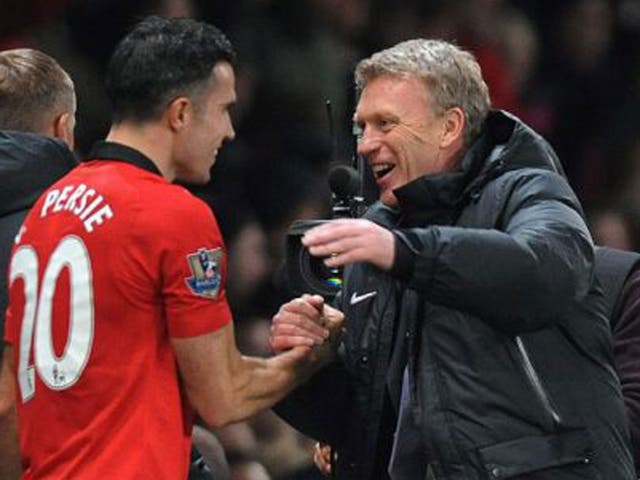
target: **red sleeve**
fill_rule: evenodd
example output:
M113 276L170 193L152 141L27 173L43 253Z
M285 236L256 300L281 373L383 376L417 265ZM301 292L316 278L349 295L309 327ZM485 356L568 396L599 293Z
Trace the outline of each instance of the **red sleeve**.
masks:
M161 288L168 325L169 335L173 337L188 337L200 335L214 331L226 325L232 321L231 311L227 302L225 289L227 262L225 246L214 216L208 206L189 194L184 200L184 206L178 205L173 214L171 231L167 236L161 259L162 278Z

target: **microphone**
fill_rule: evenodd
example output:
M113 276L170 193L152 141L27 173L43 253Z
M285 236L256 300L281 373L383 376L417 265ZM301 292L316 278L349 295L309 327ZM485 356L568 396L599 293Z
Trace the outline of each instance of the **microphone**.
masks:
M328 178L328 182L333 195L333 203L332 208L333 218L352 218L360 215L360 211L361 197L357 196L361 186L361 181L360 176L354 168L347 165L342 164L333 166L330 170Z
M347 165L336 165L330 169L328 177L328 182L331 190L336 197L342 199L356 196L358 194L361 187L361 180L359 174L354 168Z

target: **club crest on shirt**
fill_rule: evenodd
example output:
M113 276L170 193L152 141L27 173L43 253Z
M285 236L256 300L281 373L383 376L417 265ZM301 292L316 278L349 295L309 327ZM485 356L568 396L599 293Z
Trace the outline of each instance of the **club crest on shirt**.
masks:
M192 276L185 280L190 290L196 295L214 299L217 297L220 288L221 278L220 266L222 258L222 249L220 247L210 250L203 248L194 253L187 255L187 259Z

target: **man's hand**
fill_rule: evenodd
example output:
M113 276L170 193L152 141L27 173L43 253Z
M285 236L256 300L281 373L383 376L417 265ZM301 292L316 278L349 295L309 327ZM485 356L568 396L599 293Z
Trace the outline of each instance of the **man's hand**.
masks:
M317 442L315 445L314 450L314 463L321 473L327 476L331 474L331 446L327 444Z
M389 270L393 265L395 249L395 238L391 231L367 220L361 219L339 219L324 223L306 232L301 242L307 247L313 256L325 257L324 263L329 267L336 267L355 262L368 262L383 270Z

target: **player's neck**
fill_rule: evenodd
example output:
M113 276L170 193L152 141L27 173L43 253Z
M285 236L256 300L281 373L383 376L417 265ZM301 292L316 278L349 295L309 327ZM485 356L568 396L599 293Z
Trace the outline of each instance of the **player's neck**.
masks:
M142 124L136 124L124 122L112 126L106 138L107 141L116 142L138 150L150 159L156 166L166 180L170 182L174 180L175 176L175 172L171 166L170 158L171 147L158 127L152 123Z

